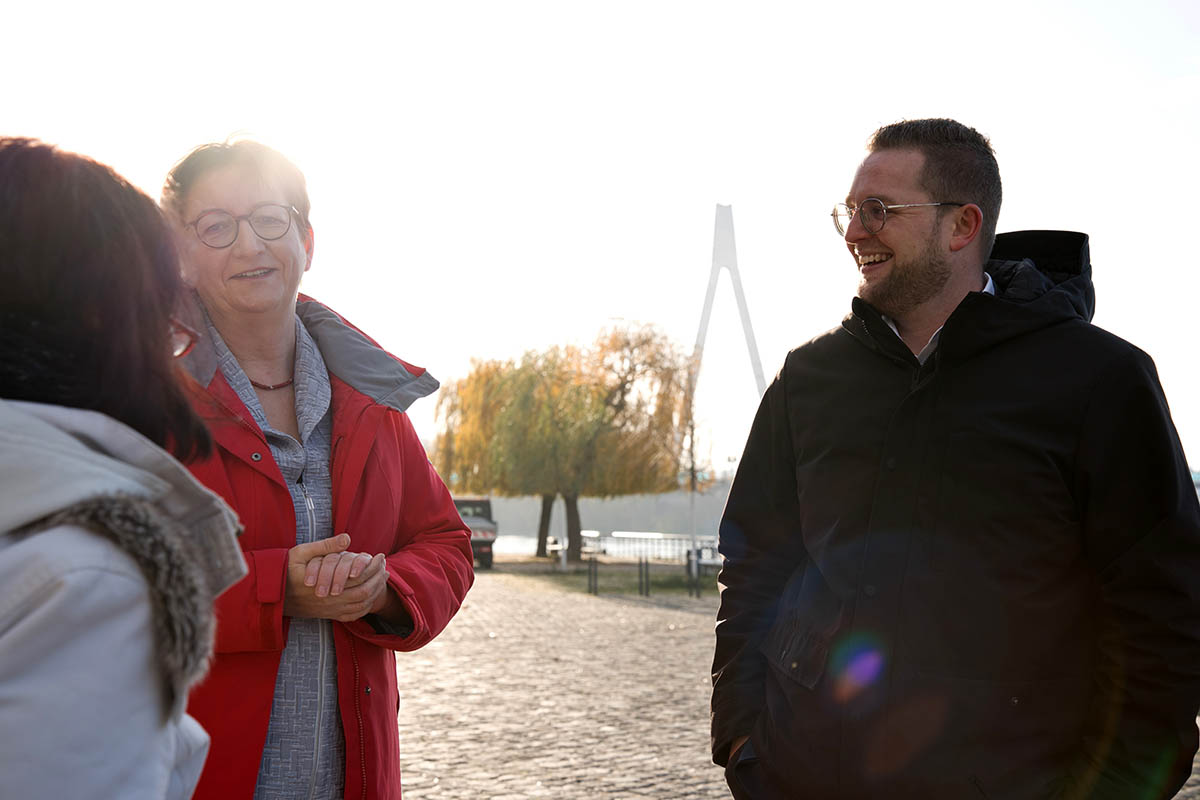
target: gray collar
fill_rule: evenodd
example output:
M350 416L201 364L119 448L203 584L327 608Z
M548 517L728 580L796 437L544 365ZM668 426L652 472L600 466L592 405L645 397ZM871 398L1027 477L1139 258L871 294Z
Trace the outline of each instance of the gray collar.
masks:
M297 316L323 358L329 374L339 379L377 403L403 412L417 399L430 395L439 388L439 382L426 371L409 365L390 354L323 304L313 300L303 299L297 303ZM210 384L218 369L217 355L210 337L203 336L191 353L182 360L184 368L205 388ZM192 301L182 314L184 322L203 334L206 329L206 315L198 297L192 292Z

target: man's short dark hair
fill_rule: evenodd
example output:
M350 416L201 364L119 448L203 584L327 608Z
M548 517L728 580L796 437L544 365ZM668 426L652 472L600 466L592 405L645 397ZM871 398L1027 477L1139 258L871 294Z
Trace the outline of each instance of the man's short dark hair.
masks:
M976 130L951 119L932 119L906 120L884 126L875 131L868 143L868 151L912 149L921 152L925 159L921 180L922 186L935 202L970 202L978 205L982 213L982 237L984 259L990 254L994 241L1002 197L1002 188L998 165L989 140Z

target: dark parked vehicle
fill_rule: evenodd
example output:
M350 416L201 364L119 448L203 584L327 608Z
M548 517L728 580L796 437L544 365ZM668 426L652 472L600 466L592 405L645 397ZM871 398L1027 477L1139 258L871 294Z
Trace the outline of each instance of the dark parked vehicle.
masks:
M492 517L490 499L486 497L455 497L453 501L465 523L471 530L471 543L474 556L481 569L490 569L493 564L493 546L499 529Z

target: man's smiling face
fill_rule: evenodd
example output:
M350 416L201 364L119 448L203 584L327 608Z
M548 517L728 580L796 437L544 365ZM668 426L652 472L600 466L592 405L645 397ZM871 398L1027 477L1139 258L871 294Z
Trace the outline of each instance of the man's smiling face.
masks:
M940 215L936 206L888 210L884 227L875 234L867 232L857 214L851 221L844 237L860 273L858 296L888 317L898 318L934 297L946 286L951 274L947 248L940 235ZM868 198L877 198L887 205L934 202L943 198L931 198L920 183L925 156L917 150L882 150L870 154L859 167L845 203L855 208Z

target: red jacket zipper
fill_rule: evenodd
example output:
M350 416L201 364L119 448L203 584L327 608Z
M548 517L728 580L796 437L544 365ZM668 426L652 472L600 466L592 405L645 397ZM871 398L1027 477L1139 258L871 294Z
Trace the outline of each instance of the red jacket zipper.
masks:
M365 751L365 742L364 723L361 708L360 691L360 675L356 649L352 636L349 641L354 669L354 704L357 721L361 776L361 789L360 798L366 800L367 794L367 775Z

